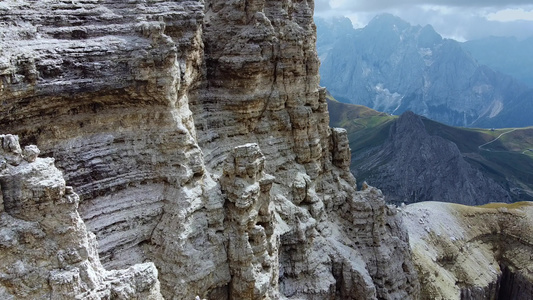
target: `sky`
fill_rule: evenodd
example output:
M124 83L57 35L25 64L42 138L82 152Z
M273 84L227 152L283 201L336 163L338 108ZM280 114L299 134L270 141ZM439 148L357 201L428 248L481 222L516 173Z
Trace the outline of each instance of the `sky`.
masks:
M390 13L396 15L414 25L432 25L436 31L446 38L451 38L461 41L472 40L492 36L513 36L522 39L533 36L533 0L315 0L315 15L324 17L333 16L344 16L350 18L355 28L365 27L375 15L382 13Z

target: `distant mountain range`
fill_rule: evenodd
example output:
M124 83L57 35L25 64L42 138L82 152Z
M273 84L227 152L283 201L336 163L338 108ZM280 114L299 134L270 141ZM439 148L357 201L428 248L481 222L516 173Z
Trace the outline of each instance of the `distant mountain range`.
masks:
M514 37L488 37L486 38L469 41L462 43L462 47L471 53L479 63L484 64L495 70L512 76L523 82L533 89L533 37L523 40L519 40Z
M413 26L399 18L388 14L376 16L365 28L355 30L348 18L327 19L316 18L318 39L317 48L322 64L320 70L321 84L327 88L335 98L343 102L364 105L376 110L397 115L409 110L418 114L443 123L456 126L485 127L519 127L533 125L533 93L525 83L481 64L457 41L442 38L431 26ZM473 43L468 45L473 53L484 47Z
M533 127L513 129L473 129L448 126L417 115L411 112L406 112L399 117L375 111L364 106L341 103L331 98L328 102L330 114L330 126L347 128L352 153L351 169L360 184L365 180L369 184L380 188L387 197L388 201L398 204L425 201L440 201L474 205L495 202L533 201Z

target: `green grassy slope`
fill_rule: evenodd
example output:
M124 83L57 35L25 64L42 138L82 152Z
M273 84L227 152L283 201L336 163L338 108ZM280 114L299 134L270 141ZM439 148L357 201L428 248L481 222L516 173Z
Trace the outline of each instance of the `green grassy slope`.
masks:
M350 145L352 152L352 156L355 156L365 149L381 145L387 139L390 126L397 116L392 116L388 114L376 111L367 107L359 105L341 103L328 95L328 107L330 115L330 125L333 127L341 127L347 129Z
M461 128L444 125L428 119L423 119L429 134L440 136L457 144L467 161L479 168L487 175L491 177L497 182L513 192L516 201L521 201L526 200L533 201L533 151L528 150L533 148L533 127L521 128L510 128L493 130ZM527 190L531 193L527 195Z
M512 194L515 201L533 201L533 127L512 129L514 128L492 130L486 129L464 128L448 126L428 119L422 118L429 135L435 135L454 142L468 162L496 181ZM389 133L389 129L396 117L375 111L366 107L337 102L333 99L327 99L330 111L330 125L336 127L342 127L347 129L352 151L352 169L356 169L360 161L360 155L371 148L378 147L386 141ZM365 170L359 170L358 174L365 174Z

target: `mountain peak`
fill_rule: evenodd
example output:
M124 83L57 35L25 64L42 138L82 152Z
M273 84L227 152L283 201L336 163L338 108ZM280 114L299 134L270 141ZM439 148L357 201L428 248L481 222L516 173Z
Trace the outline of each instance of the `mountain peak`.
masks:
M358 29L354 34L336 38L333 43L323 38L332 36L323 29L317 40L319 54L322 60L320 68L322 85L326 86L336 98L355 104L364 105L376 110L396 114L409 110L440 122L457 126L481 126L478 124L493 124L493 118L488 119L487 112L497 105L510 110L520 99L520 95L527 90L526 86L501 74L487 71L455 40L445 39L430 25L412 25L398 17L390 14L377 15L365 28ZM500 127L501 125L483 125L491 127ZM526 126L532 123L528 122L519 125ZM519 115L525 114L520 110ZM515 56L509 55L511 60ZM511 50L503 53L512 53Z
M401 114L396 123L395 130L394 134L406 134L416 132L420 132L425 131L425 127L422 121L420 116L409 110Z
M394 123L390 128L388 137L381 147L376 147L365 153L365 159L356 162L358 170L362 170L358 177L373 185L379 186L390 202L400 202L439 201L460 203L468 205L477 205L489 202L511 201L511 197L506 190L468 163L463 157L457 145L451 141L429 133L423 121L422 117L410 111L405 111Z
M327 17L329 18L321 17L314 17L314 20L318 27L319 26L328 26L334 28L343 28L347 29L349 28L353 29L353 24L349 18L342 16L334 16L332 17Z
M367 28L384 28L382 29L388 28L386 27L393 28L404 29L411 26L411 24L397 16L387 13L383 13L385 14L381 14L377 15L368 23Z
M442 41L442 36L436 32L432 26L428 24L423 27L419 32L418 37L418 46L422 48L431 48Z

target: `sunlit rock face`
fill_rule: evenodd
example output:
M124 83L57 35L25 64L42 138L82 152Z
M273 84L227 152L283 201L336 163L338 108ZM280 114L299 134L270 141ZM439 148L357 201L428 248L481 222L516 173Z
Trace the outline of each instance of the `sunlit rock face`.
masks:
M533 268L530 256L533 250L533 205L527 202L511 204L491 204L480 207L472 207L455 204L432 202L426 202L410 205L400 209L404 222L408 229L414 262L419 274L421 289L421 298L426 299L533 299Z
M212 299L404 299L418 298L418 278L410 257L407 234L396 211L386 206L381 191L370 187L363 191L355 191L355 180L348 170L350 155L345 131L330 128L324 89L320 89L312 1L207 1L38 1L5 1L1 3L0 68L0 130L20 135L22 141L38 145L42 156L54 157L68 184L80 195L79 211L88 229L95 234L102 263L107 269L123 269L147 261L155 263L162 293L166 299L193 299L197 296ZM36 150L28 149L27 158Z

